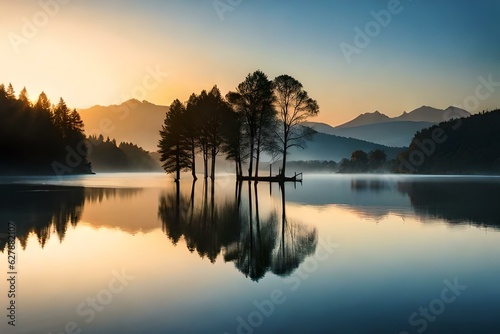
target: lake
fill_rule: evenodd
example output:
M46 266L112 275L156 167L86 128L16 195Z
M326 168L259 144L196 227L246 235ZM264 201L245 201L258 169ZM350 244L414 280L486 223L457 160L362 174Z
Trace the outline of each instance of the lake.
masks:
M500 178L376 175L305 175L303 184L270 185L266 183L237 185L232 175L221 175L213 185L200 180L193 184L187 174L178 186L171 178L161 174L103 174L59 179L34 177L0 179L0 249L0 267L4 278L0 286L3 312L0 333L358 333L500 333ZM8 234L15 234L14 267L9 269ZM15 327L8 324L9 306L15 304ZM16 295L5 298L13 287Z

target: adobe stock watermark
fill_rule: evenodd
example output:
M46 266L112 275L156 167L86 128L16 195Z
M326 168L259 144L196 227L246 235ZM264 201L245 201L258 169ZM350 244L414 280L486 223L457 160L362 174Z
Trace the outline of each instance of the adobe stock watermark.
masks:
M236 319L237 325L235 334L253 334L257 328L261 327L264 323L266 318L270 318L274 313L278 306L283 304L287 301L286 294L286 289L277 288L271 291L268 298L260 301L256 300L253 301L254 310L245 317L239 316ZM334 243L328 237L328 241L320 240L319 243L320 247L314 256L307 258L297 270L289 277L283 279L283 283L287 285L289 291L293 292L300 288L302 282L308 279L310 275L317 271L320 263L326 261L334 253L335 249L340 248L340 244ZM230 334L228 331L223 334Z
M53 18L58 14L62 5L68 4L72 0L41 0L37 2L41 10L36 11L30 18L26 17L21 17L22 25L19 33L11 32L8 35L8 39L13 49L18 54L22 45L27 45L32 39L36 37L40 30L44 28L50 21Z
M8 222L7 227L7 234L0 233L0 239L6 239L7 257L7 270L6 274L7 290L6 294L8 307L6 309L7 324L15 328L17 319L17 301L16 297L18 293L17 262L16 240L17 234L17 225L13 222Z
M411 172L417 172L417 168L423 165L426 159L434 153L438 145L444 143L448 138L444 130L439 126L434 128L431 134L431 138L427 138L422 141L416 140L415 143L418 149L413 149L409 155L408 160L401 156L397 157L401 166L406 168ZM457 108L466 108L472 112L477 111L480 105L480 101L484 101L490 98L495 92L497 87L500 87L500 82L493 81L493 75L491 72L486 78L483 76L477 77L479 82L474 91L474 93L464 98L463 103L454 105ZM443 121L449 121L455 119L454 123L450 128L455 131L461 127L462 123L461 117L464 117L468 115L463 113L460 109L450 108L445 112Z
M373 10L369 12L374 19L365 24L363 29L358 26L354 27L355 36L354 36L352 44L345 42L340 43L339 46L348 64L352 63L352 56L355 54L360 54L362 50L368 47L373 39L379 36L383 28L387 28L392 21L393 17L401 13L404 8L400 0L389 0L387 4L387 8L377 12ZM406 0L411 1L413 0Z
M216 12L219 17L220 21L224 21L225 19L225 13L229 11L230 12L231 12L237 7L242 4L244 0L214 0L213 2L213 6Z
M457 299L469 286L459 284L458 278L454 278L453 283L446 279L443 282L445 286L441 291L440 296L441 297L433 299L426 307L421 307L410 315L408 319L409 325L416 328L416 333L422 333L426 331L430 323L434 322L440 314L441 315L446 309L446 306L454 303ZM410 332L402 331L398 334L410 334Z
M122 271L113 270L112 273L113 277L108 281L107 287L97 292L95 296L88 297L87 299L76 306L76 313L85 324L91 324L97 316L97 314L104 311L106 307L112 303L114 296L123 292L130 282L135 280L135 277L127 274L123 268ZM68 321L65 325L63 330L55 332L49 332L49 334L78 334L82 333L82 329L80 325L77 321Z
M130 111L136 108L138 104L128 99L145 100L149 92L159 87L161 84L170 74L162 70L159 64L154 67L150 66L146 67L146 73L143 78L142 83L132 88L129 94L122 94L120 99L114 100L116 104L128 100L129 102L113 109L114 113L118 114L118 120L123 121L130 115ZM88 156L92 150L97 144L85 139L78 143L76 148L66 146L66 155L64 163L54 161L51 165L55 175L62 181L62 176L72 174L75 168L81 166L85 156ZM100 120L98 128L86 131L88 137L101 134L109 136L116 128L116 124L109 118L104 118Z

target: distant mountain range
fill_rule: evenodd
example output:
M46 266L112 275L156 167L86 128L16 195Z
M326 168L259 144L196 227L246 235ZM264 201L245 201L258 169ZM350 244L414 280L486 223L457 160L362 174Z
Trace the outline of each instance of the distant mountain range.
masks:
M454 107L449 107L443 110L425 106L423 106L408 113L405 112L400 116L392 118L378 111L363 114L348 122L335 127L323 123L309 122L303 124L308 126L319 132L332 135L363 140L383 145L395 147L404 147L409 145L415 133L431 126L448 120L454 118L465 117L469 117L470 113L462 109Z
M358 116L354 119L348 122L341 125L337 126L337 128L345 128L361 126L380 123L388 122L392 119L390 117L377 111L370 113L365 113Z
M405 150L404 148L389 147L371 142L351 138L347 138L318 132L313 136L313 140L307 142L304 150L295 149L291 149L289 159L290 161L309 160L318 160L322 161L327 160L332 160L338 162L345 158L349 159L354 151L358 150L362 150L366 152L379 149L385 152L387 156L387 159L392 159Z
M308 142L306 150L293 150L290 154L289 160L333 160L338 162L344 158L350 158L352 151L361 150L368 152L377 149L385 151L389 159L393 158L402 151L401 147L408 147L413 137L416 132L452 117L461 117L471 115L464 110L450 107L444 110L424 106L408 113L404 113L400 116L392 118L377 111L372 113L363 114L351 121L336 127L321 123L309 122L304 124L318 131L313 140ZM100 135L116 139L117 142L131 142L149 151L156 152L159 138L159 131L163 123L168 107L132 99L119 105L99 106L78 110L84 122L87 135Z
M148 102L131 99L119 105L103 106L98 105L87 109L80 109L78 110L85 125L85 131L87 136L94 135L98 136L101 134L105 137L115 138L117 142L131 142L143 148L148 151L156 151L159 138L159 133L165 118L166 112L170 109L166 106L160 106Z

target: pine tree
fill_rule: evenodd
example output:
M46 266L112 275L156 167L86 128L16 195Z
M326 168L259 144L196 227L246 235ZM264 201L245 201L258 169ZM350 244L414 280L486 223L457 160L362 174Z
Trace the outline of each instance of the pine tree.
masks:
M19 95L18 100L21 104L23 108L26 108L31 107L31 102L30 102L28 93L26 87L24 87L21 91Z
M176 173L176 182L180 181L180 171L189 170L191 166L191 152L188 138L186 138L184 128L185 130L186 124L185 119L186 109L182 103L176 99L171 105L166 117L160 133L161 138L158 145L161 156L160 160L166 173Z
M14 89L11 83L10 82L6 91L6 97L11 100L15 100L16 98Z
M70 119L70 111L65 102L61 97L59 101L53 112L53 122L55 126L58 130L63 139L69 136L71 130Z
M186 123L186 134L190 151L191 151L191 172L194 180L197 181L196 170L196 154L198 151L198 139L199 133L198 129L200 125L198 117L199 105L199 100L197 95L193 93L189 98L186 105L186 111L185 115Z

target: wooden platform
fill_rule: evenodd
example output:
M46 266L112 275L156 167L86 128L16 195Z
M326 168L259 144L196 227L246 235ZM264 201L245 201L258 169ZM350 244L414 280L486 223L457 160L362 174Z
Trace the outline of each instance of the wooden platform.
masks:
M291 177L284 177L283 175L269 176L260 176L256 178L255 177L245 176L239 176L237 177L238 181L247 181L268 182L302 182L302 172Z

